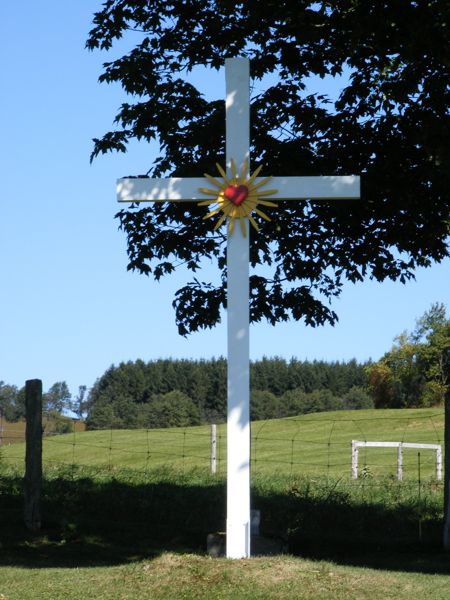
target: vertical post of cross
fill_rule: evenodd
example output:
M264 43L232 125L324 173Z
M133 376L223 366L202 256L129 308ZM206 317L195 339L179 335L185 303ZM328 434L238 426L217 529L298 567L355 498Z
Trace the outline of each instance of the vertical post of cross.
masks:
M227 449L227 525L226 554L228 558L244 558L250 556L250 427L249 404L249 237L248 224L245 223L248 235L244 237L240 227L235 227L233 234L228 236L227 255L228 375ZM249 63L247 59L238 58L225 60L226 76L226 161L229 176L231 159L235 161L237 168L241 169L245 159L249 160L250 134L249 101Z

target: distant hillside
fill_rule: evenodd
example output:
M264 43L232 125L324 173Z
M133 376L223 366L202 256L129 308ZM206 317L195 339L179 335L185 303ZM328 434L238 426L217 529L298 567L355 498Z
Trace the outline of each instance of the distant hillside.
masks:
M435 444L443 442L444 411L440 409L380 409L372 410L327 412L274 420L252 422L252 473L280 473L329 475L349 477L351 465L351 443L353 439L375 441L398 441ZM44 441L44 464L51 465L56 463L99 468L114 468L151 469L166 466L183 469L197 467L210 470L210 426L188 428L92 431L46 437ZM395 476L397 451L392 449L367 449L360 451L360 468L365 477ZM404 450L404 479L418 479L418 450ZM219 425L218 430L217 465L219 474L226 472L226 425ZM419 459L422 479L435 477L435 454L431 451L421 450ZM2 448L2 461L23 466L24 443Z
M9 444L23 443L25 439L25 420L20 420L16 422L9 422L4 419L2 419L0 423L0 447L11 445ZM86 430L85 422L68 420L67 422L69 431L73 431L74 427L76 432L81 432ZM54 430L54 422L52 421L48 423L44 417L44 431L51 434Z

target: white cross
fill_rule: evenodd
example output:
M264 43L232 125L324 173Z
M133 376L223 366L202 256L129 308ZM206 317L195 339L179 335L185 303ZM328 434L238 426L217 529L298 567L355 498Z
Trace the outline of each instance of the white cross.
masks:
M235 227L232 235L228 235L227 249L228 363L227 454L227 503L226 554L228 558L242 558L250 556L250 429L249 406L249 236L244 236L241 227ZM234 58L225 60L226 88L226 159L228 176L232 158L240 171L245 160L250 160L249 81L249 61L245 58ZM206 200L199 189L210 183L204 178L124 178L118 180L117 193L119 202L178 201ZM323 176L319 177L273 177L270 186L278 190L276 195L270 196L270 200L338 199L359 198L359 176ZM255 178L256 185L263 178Z

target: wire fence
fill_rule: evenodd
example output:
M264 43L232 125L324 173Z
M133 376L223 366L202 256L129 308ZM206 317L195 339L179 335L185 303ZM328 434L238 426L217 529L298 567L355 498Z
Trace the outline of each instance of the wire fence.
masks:
M422 448L408 448L408 444L443 446L443 434L444 420L443 411L413 410L407 416L391 414L394 411L380 411L380 416L365 416L363 411L355 411L355 418L332 418L325 413L273 421L256 421L251 424L251 466L253 475L270 475L275 473L294 476L315 475L348 479L352 479L352 442L388 442L406 444L402 449L402 480L427 482L435 486L441 484L436 472L436 453ZM123 430L115 429L82 431L82 424L73 422L71 433L59 434L51 432L44 435L43 466L62 465L73 468L86 466L109 470L132 469L147 472L153 469L168 467L182 469L199 468L224 475L226 471L226 425L192 427L188 428ZM372 447L368 444L359 447L358 478L375 483L387 478L397 479L399 470L399 453L395 447ZM24 424L15 423L1 426L0 462L21 466L24 460Z

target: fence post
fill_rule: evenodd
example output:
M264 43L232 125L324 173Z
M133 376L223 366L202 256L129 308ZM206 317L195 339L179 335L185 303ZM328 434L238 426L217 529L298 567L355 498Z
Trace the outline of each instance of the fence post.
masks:
M41 509L42 471L42 380L35 379L26 381L25 399L26 417L26 431L25 435L26 441L25 471L24 486L24 521L27 528L33 531L38 531L41 526Z
M442 447L439 445L436 450L436 478L439 482L440 481L442 480Z
M352 479L357 479L358 477L358 448L356 440L352 440Z
M217 470L217 428L216 424L211 424L211 471L214 475L215 474Z
M398 446L397 457L397 480L402 482L403 478L403 447L401 441Z

